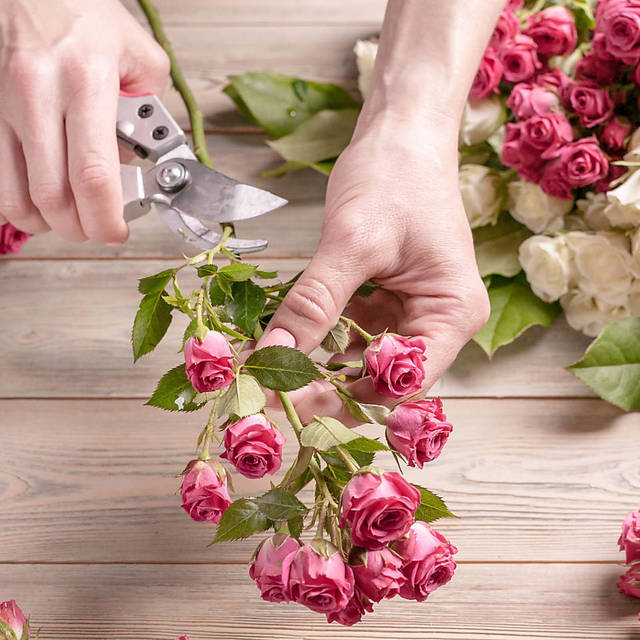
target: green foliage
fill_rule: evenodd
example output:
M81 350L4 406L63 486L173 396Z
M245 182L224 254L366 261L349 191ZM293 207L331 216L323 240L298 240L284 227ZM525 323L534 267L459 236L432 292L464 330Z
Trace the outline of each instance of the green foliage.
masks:
M139 292L144 295L150 294L155 295L161 294L176 272L176 269L168 269L154 275L143 278L139 280L138 289Z
M263 386L278 391L291 391L302 387L317 379L322 377L320 372L306 355L294 348L274 345L254 351L244 364L244 368Z
M218 416L236 416L240 418L255 414L261 412L266 403L266 396L254 378L248 375L239 374L225 392L220 396L216 410Z
M244 263L235 263L233 264L227 265L219 269L217 273L219 278L234 282L240 282L249 280L253 276L256 271L256 266Z
M222 289L221 284L221 279L215 278L211 280L209 288L209 297L211 304L215 307L223 305L225 301L227 293ZM230 285L225 281L227 291L231 291Z
M456 517L448 508L442 499L434 493L418 485L412 485L421 493L421 503L416 513L416 520L420 520L429 523L444 517Z
M208 265L202 265L197 268L197 273L198 277L203 278L209 276L215 275L217 273L218 269L216 265L212 265L206 264Z
M263 289L249 280L234 282L231 287L232 297L226 299L225 309L233 322L237 327L248 335L252 335L266 302L266 295Z
M151 352L157 346L164 336L171 322L172 307L162 297L164 290L156 291L159 285L157 281L153 283L149 282L145 283L144 288L150 289L155 292L146 294L142 299L135 317L132 332L132 343L134 362L147 353Z
M191 383L187 377L184 364L179 364L168 372L160 379L154 392L146 404L152 406L171 411L183 411L188 412L196 410L203 406L202 404L195 402L196 392Z
M302 534L304 523L304 518L301 516L296 516L288 520L288 527L290 535L295 538L299 538Z
M363 403L359 402L352 398L339 392L338 394L345 404L350 414L357 420L363 423L380 424L385 426L390 411L386 406Z
M255 500L263 514L270 520L274 521L289 520L306 514L308 510L306 506L293 494L279 487L275 487Z
M482 277L494 274L510 277L517 275L521 269L518 257L518 251L520 244L532 234L526 227L515 220L507 213L502 213L496 224L477 228L473 230L474 244L479 271Z
M338 445L345 444L359 437L357 433L348 428L335 418L331 417L317 417L302 430L300 437L300 441L303 446L314 448L318 451L328 451Z
M581 380L602 398L626 411L640 411L640 317L633 317L608 325L588 348L581 360L568 367L568 370Z
M320 345L323 349L331 353L344 353L349 345L350 337L350 329L347 323L341 319L329 332Z
M214 539L211 544L222 541L226 541L244 539L256 533L267 530L271 525L271 523L259 506L255 499L241 498L234 501L226 510L223 514Z

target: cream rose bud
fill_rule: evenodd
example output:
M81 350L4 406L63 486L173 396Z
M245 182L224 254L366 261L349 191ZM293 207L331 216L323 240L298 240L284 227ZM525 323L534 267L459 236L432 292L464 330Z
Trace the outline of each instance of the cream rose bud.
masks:
M640 171L635 171L627 180L617 187L607 192L608 205L604 210L604 214L610 222L612 226L626 228L640 226Z
M506 119L506 109L500 96L492 96L488 98L475 100L470 98L466 104L464 109L460 127L460 144L466 146L476 145L485 141L503 124Z
M623 235L613 232L602 232L590 233L577 231L565 234L566 241L571 253L575 267L576 281L578 288L585 293L596 298L606 305L615 307L626 305L631 281L631 255L628 249L628 242Z
M366 99L369 92L370 85L379 43L369 40L358 40L354 48L354 52L356 56L356 61L358 72L358 86L362 97Z
M551 302L556 300L568 292L572 279L572 273L570 253L563 236L553 237L537 235L529 238L520 245L519 254L519 261L535 294L544 301Z
M615 306L607 304L578 289L574 289L560 299L560 303L565 313L567 321L570 327L591 337L596 337L607 324L629 317L630 313L626 306Z
M465 164L460 167L459 174L459 187L467 217L472 228L489 224L495 224L503 204L504 198L501 179L499 175L487 167L476 164Z
M604 213L604 209L608 206L609 202L605 193L596 193L591 191L586 193L585 198L576 201L576 205L578 209L582 214L585 225L587 229L598 231L607 230L611 227L609 220Z
M516 180L509 183L508 187L509 201L509 210L512 216L535 233L559 231L564 228L564 217L573 207L573 201L559 199L546 194L537 184L522 180Z

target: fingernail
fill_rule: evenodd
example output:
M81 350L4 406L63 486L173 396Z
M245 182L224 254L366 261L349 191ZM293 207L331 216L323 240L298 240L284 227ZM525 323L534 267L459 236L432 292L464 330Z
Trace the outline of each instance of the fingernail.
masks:
M260 348L277 345L282 346L286 346L294 348L296 347L296 338L288 331L281 328L275 328L266 335L262 337L256 346L256 348Z

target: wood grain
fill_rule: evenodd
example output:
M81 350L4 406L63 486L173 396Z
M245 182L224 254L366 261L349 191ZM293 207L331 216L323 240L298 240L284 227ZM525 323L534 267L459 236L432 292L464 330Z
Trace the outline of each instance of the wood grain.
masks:
M397 598L380 604L374 613L352 629L326 625L324 617L293 604L277 605L261 601L243 566L94 566L0 566L0 584L12 586L11 592L32 615L34 627L42 627L41 637L47 640L101 640L105 638L171 640L187 632L192 640L253 640L258 637L279 640L332 640L336 638L414 640L429 638L435 640L506 640L518 638L529 640L640 640L640 628L637 617L640 601L618 594L615 584L621 568L610 565L485 565L460 565L452 581L422 604Z
M29 562L244 562L258 541L226 543L207 549L214 527L191 522L179 506L177 474L191 457L195 439L207 416L203 413L169 414L134 401L102 400L0 401L0 511L3 515L0 531L0 563L18 559ZM638 415L624 414L598 400L473 400L445 400L445 409L456 428L441 458L422 470L410 469L407 477L443 495L460 520L446 519L436 525L459 546L461 560L471 561L621 561L616 542L624 515L639 504L640 472L637 462L640 422ZM269 478L254 482L234 473L234 486L239 495L257 495L269 488ZM291 431L281 422L288 439L282 473L293 459L294 450ZM393 460L383 456L379 464L393 470ZM379 436L379 428L369 428L363 432Z
M130 342L131 326L140 297L136 289L137 279L165 269L175 263L166 261L78 260L57 261L7 260L0 263L0 294L10 303L2 312L3 331L0 336L3 359L0 371L0 397L148 397L161 374L181 360L177 350L186 323L181 316L171 327L165 340L155 352L132 365ZM588 340L571 330L560 319L550 332L532 328L517 342L500 350L489 363L477 344L469 344L433 391L447 397L492 396L590 396L592 391L562 368L581 357ZM268 269L278 270L285 279L303 269L307 261L262 259L258 258L257 263Z

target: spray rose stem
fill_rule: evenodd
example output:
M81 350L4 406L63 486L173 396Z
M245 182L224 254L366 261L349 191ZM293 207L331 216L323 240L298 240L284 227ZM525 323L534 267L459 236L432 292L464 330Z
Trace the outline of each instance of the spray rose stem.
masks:
M212 407L207 424L204 429L204 435L202 449L198 459L205 461L210 459L210 454L209 449L211 437L215 430L216 409L218 400L217 396L213 402Z

